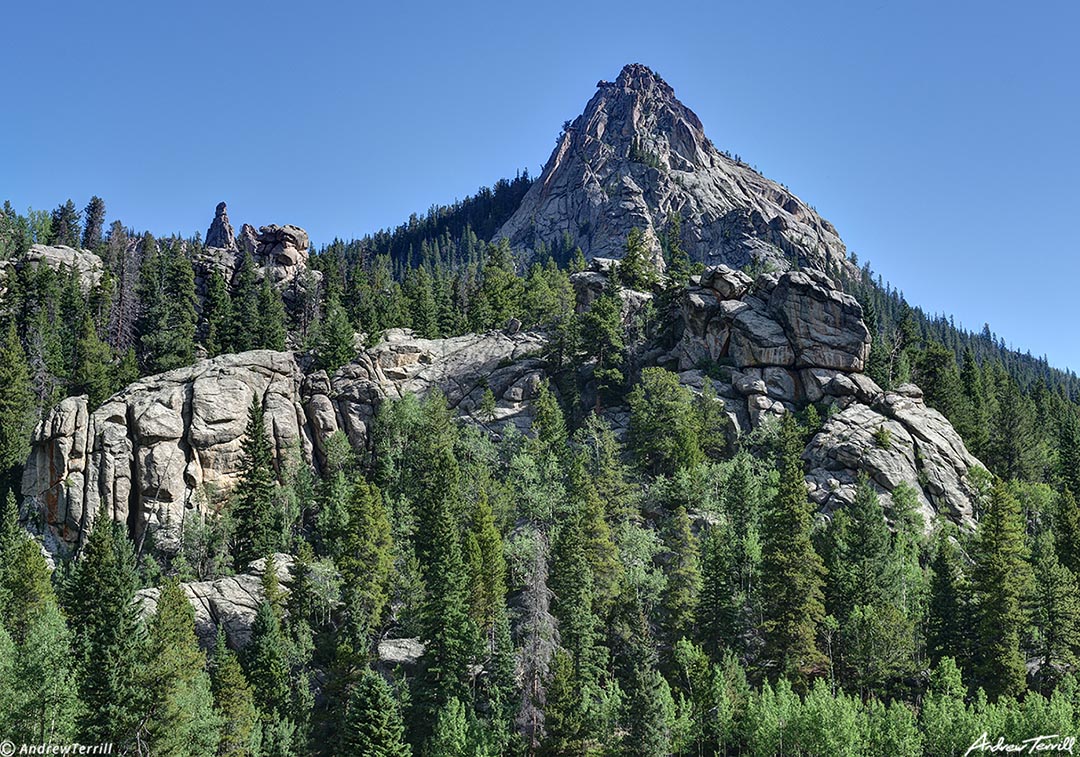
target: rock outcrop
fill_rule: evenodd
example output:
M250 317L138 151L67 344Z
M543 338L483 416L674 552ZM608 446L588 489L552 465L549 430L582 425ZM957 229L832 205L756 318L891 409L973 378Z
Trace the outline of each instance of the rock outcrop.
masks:
M238 249L233 228L229 221L226 203L222 202L217 205L214 218L207 232L205 242L206 247L226 249L235 251Z
M103 261L95 254L87 250L76 249L65 245L52 246L39 244L34 244L27 253L15 262L15 268L46 266L58 272L75 270L78 276L81 287L85 292L100 283L104 269Z
M173 552L186 513L207 513L235 484L241 464L241 444L252 399L262 404L279 473L294 460L321 467L329 436L341 430L358 450L368 446L370 425L381 401L439 389L460 415L473 416L488 388L497 399L493 416L473 419L495 432L510 422L524 430L531 424L531 400L548 367L541 357L548 343L545 335L513 329L430 341L396 328L333 375L304 369L302 354L260 351L223 356L136 382L90 413L85 397L66 398L36 427L22 491L35 504L50 551L66 553L82 541L100 507L116 520L127 523L135 543ZM912 487L925 514L942 513L964 524L972 523L972 469L979 465L946 419L925 405L917 388L906 385L885 393L863 371L871 344L859 304L819 271L805 270L751 277L724 266L708 269L683 296L675 346L667 353L653 349L645 364L659 363L677 372L683 384L699 392L708 375L727 412L732 439L808 403L817 403L826 420L805 451L810 495L826 512L852 499L857 478L865 474L886 498L902 483ZM600 263L573 277L579 297L585 303L608 286L612 267ZM624 312L632 316L652 295L623 290ZM617 428L626 427L626 409L609 407L607 414Z
M66 398L36 426L21 489L39 513L47 548L65 554L81 542L101 506L116 520L127 523L137 546L152 536L155 548L174 552L185 513L206 511L235 484L241 462L241 443L251 402L256 398L265 410L266 424L279 470L293 459L319 464L325 439L342 429L357 448L367 446L369 425L381 400L440 389L453 407L465 415L478 408L486 387L496 395L495 428L510 422L528 426L529 401L542 377L542 365L536 357L547 341L536 333L492 333L437 340L420 339L403 330L387 330L384 341L364 351L332 377L321 371L305 375L294 353L260 350L223 356L138 381L90 413L85 396Z
M218 629L223 630L228 644L232 649L241 649L250 641L251 630L259 605L263 601L262 580L267 561L262 557L252 563L248 572L211 581L186 582L181 584L195 611L195 630L200 643L209 650L214 644ZM279 553L274 556L274 565L281 590L286 593L290 590L292 581L291 568L294 559L288 555ZM155 613L160 595L160 588L149 588L137 591L135 599L143 616L148 617Z
M739 267L769 263L784 271L794 263L827 272L850 265L843 242L834 227L783 186L769 180L744 163L718 151L705 135L700 119L676 98L672 88L644 65L626 65L615 82L602 82L583 113L567 125L543 170L514 213L494 236L507 238L515 249L531 251L537 241L556 244L567 232L588 257L621 257L629 230L639 227L656 255L673 213L682 217L682 245L695 259Z

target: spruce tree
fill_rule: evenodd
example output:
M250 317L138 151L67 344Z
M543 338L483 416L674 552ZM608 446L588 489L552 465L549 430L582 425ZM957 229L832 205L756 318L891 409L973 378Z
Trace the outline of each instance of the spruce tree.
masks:
M617 266L617 276L620 283L628 288L644 291L650 290L657 280L657 275L654 265L650 259L644 235L640 229L634 227L629 233L624 247L623 256Z
M596 410L600 409L602 397L613 391L624 383L623 367L625 343L622 327L622 302L617 293L609 286L592 302L587 311L580 316L580 339L587 356L596 358L594 373L597 383Z
M389 601L390 582L393 565L393 553L389 519L380 489L361 479L353 484L347 507L347 524L343 536L341 553L336 557L342 580L341 588L343 624L339 632L339 643L345 643L358 654L366 653Z
M978 614L975 637L975 683L984 688L991 699L1002 695L1014 696L1023 692L1026 686L1026 666L1020 647L1021 635L1026 631L1028 620L1024 605L1032 587L1031 572L1024 537L1024 522L1019 503L1005 484L998 482L993 488L987 508L978 526L973 575L973 587Z
M704 460L699 437L699 421L690 392L680 385L677 375L662 368L650 367L642 370L641 381L629 394L631 444L643 470L654 475L672 475L679 469L691 469Z
M341 742L344 753L369 757L410 757L412 752L404 740L404 727L397 705L386 682L380 675L366 668L350 692Z
M810 541L811 517L801 457L802 447L798 428L790 414L785 414L781 427L779 442L779 460L780 480L777 494L764 513L762 561L763 634L765 641L764 658L771 677L787 675L800 684L823 667L825 660L816 643L817 630L825 615L822 590L824 568Z
M926 634L926 650L932 663L937 664L943 657L950 657L966 665L970 652L968 638L969 632L968 589L962 563L957 548L944 530L938 537L935 557L931 565L932 572Z
M213 267L208 275L207 290L202 313L202 337L203 345L210 357L229 352L232 346L232 335L234 316L228 285L220 272Z
M667 267L666 272L671 287L680 290L687 285L692 271L690 257L682 245L681 234L681 216L677 213L673 212L668 215L668 225L665 234L665 242L664 249Z
M425 594L421 610L421 629L425 650L418 685L417 705L421 719L419 733L423 734L430 726L432 717L450 702L468 697L467 676L468 666L475 643L475 631L468 614L468 599L467 574L463 560L457 526L452 517L450 503L444 502L438 505L433 517L430 547L421 563L424 576Z
M237 568L243 570L253 561L277 551L281 544L281 519L274 496L275 484L272 451L265 427L264 412L260 399L256 394L249 409L248 420L242 444L243 460L239 481L232 495L233 520L235 525L233 555Z
M90 411L96 409L113 393L114 379L112 364L112 351L107 344L100 340L92 317L88 311L84 314L75 351L75 362L71 390L75 394L87 394Z
M235 653L228 648L223 630L219 627L210 667L211 683L215 711L220 721L219 740L216 753L222 757L254 757L258 753L259 733L259 719L252 692Z
M119 751L133 746L145 697L141 665L145 635L134 600L138 580L132 548L121 525L112 523L106 512L99 512L65 593L65 609L71 623L79 698L84 708L79 718L78 731L81 743L113 742Z
M295 730L295 720L291 717L290 672L286 652L286 644L278 618L268 602L262 601L259 606L252 626L250 642L244 651L244 668L253 693L262 726L264 753L288 754Z
M318 326L315 347L316 365L330 374L356 357L356 350L354 346L354 329L335 291L331 291L327 301L325 312Z
M0 478L0 489L11 489L18 469L26 460L29 452L29 441L36 417L35 401L27 359L17 334L14 322L10 322L6 328L4 340L0 345L0 386L4 387L0 395Z
M80 227L79 212L71 199L57 207L52 213L51 234L50 244L74 247L79 246L81 228Z
M1057 498L1057 510L1055 514L1053 530L1059 561L1075 575L1080 576L1080 509L1071 490L1067 487Z
M1075 575L1058 560L1051 533L1043 533L1035 541L1033 561L1035 580L1035 595L1033 605L1033 622L1038 631L1037 651L1040 659L1040 677L1045 687L1050 688L1055 684L1063 671L1075 669L1080 651L1080 589Z
M260 315L259 304L259 287L256 266L249 252L245 251L242 257L234 279L234 287L232 293L232 301L234 317L234 328L232 334L232 349L238 352L254 349L257 341Z
M71 652L71 636L62 613L54 601L50 601L36 612L31 619L22 641L15 649L15 708L11 727L5 731L5 736L17 743L69 743L75 739L76 721L80 708Z
M257 305L259 317L254 330L253 347L257 349L284 350L286 341L285 311L281 296L272 285L269 276L264 276L262 283L258 290Z
M175 578L167 580L160 592L156 611L149 625L146 670L149 675L144 692L147 699L146 712L141 729L141 740L153 754L197 757L213 752L219 741L219 720L214 711L210 680L205 670L205 657L198 644L194 630L194 611L186 594Z
M593 575L588 559L586 537L583 526L584 513L574 513L561 527L553 549L551 574L552 612L558 622L560 648L553 659L552 685L548 691L548 708L545 721L550 737L563 744L565 750L580 750L596 717L601 693L599 685L607 655L601 645L601 623L594 609Z
M101 198L95 195L90 200L83 213L85 221L82 237L82 248L93 251L103 243L102 234L105 216L105 203Z
M681 504L669 518L665 536L665 543L670 556L665 565L667 581L662 597L663 627L668 648L672 650L679 639L693 639L697 636L695 627L702 579L698 541L692 531L690 520L685 508Z

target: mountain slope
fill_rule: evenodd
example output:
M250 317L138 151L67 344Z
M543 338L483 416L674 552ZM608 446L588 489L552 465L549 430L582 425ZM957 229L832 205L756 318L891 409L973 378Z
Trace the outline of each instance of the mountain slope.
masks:
M706 136L698 117L675 97L674 90L646 66L634 64L624 67L616 82L600 82L585 111L566 127L541 175L494 238L506 237L515 249L531 249L539 241L552 244L568 233L589 257L620 257L628 232L635 227L642 229L656 254L673 213L682 217L682 243L694 259L740 267L755 263L770 263L785 269L794 263L828 272L849 268L845 248L834 227L784 187L765 178L745 164L720 152Z

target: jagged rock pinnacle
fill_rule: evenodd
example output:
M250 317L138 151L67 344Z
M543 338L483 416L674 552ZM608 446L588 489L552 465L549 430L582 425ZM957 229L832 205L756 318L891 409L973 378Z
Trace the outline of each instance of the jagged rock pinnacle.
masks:
M216 207L215 216L207 232L205 243L208 247L236 250L237 246L233 229L229 221L226 203L221 201Z

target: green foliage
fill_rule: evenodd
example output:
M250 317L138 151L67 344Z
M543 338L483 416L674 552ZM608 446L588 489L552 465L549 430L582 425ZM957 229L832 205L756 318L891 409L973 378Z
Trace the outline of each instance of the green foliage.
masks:
M345 753L373 757L408 757L413 753L404 740L404 725L390 689L383 678L369 669L365 669L349 695L344 731L341 738Z
M205 670L205 658L197 643L194 631L194 612L187 596L176 580L168 580L160 591L156 611L149 625L146 670L149 675L144 691L147 702L147 715L141 724L140 742L145 742L154 755L203 755L214 751L218 745L220 720L214 711L210 679Z
M114 377L112 367L112 351L108 345L100 340L92 317L87 312L83 318L79 338L76 344L74 369L72 379L71 392L88 395L88 403L91 410L95 409L114 392Z
M145 632L137 615L134 596L138 581L131 545L120 526L112 523L105 512L100 512L65 591L65 609L73 632L72 649L76 664L76 681L79 698L83 706L78 719L77 733L83 743L112 742L125 749L134 744L146 696L142 666Z
M786 675L801 684L821 669L825 661L816 644L817 630L825 615L822 591L824 567L810 540L810 513L801 458L802 446L797 426L787 413L781 427L779 461L780 483L776 496L764 512L762 576L764 654L769 663L770 676Z
M1003 695L1018 695L1026 689L1026 668L1020 645L1022 635L1027 627L1028 617L1025 606L1032 587L1032 577L1024 535L1024 524L1018 501L1004 484L998 483L994 487L985 513L979 524L975 545L976 557L973 575L973 593L978 612L976 628L975 667L975 680L992 698Z
M355 358L354 331L349 319L336 294L332 291L327 301L325 314L318 327L315 343L316 363L318 367L331 373Z
M680 385L677 375L661 368L647 368L642 371L641 382L629 393L631 444L643 469L655 475L670 475L679 470L693 467L702 461L703 455L698 434L699 424L693 401L689 391Z
M3 476L5 488L12 483L13 469L25 463L29 450L29 440L36 418L36 410L27 359L12 321L6 328L3 342L0 346L0 385L5 389L0 394L0 472Z
M629 288L648 292L657 282L658 275L651 260L645 236L640 229L634 228L629 233L624 247L623 256L618 263L617 276L620 283Z
M227 647L223 631L220 627L210 665L211 687L215 711L220 722L219 739L216 752L223 757L255 757L259 750L260 733L258 712L255 705L254 696L235 653Z
M251 404L242 445L243 461L239 480L232 494L232 515L235 525L233 547L233 555L237 568L243 569L256 559L277 552L281 543L281 513L276 511L274 494L275 480L272 451L266 430L264 411L260 399L256 394Z

